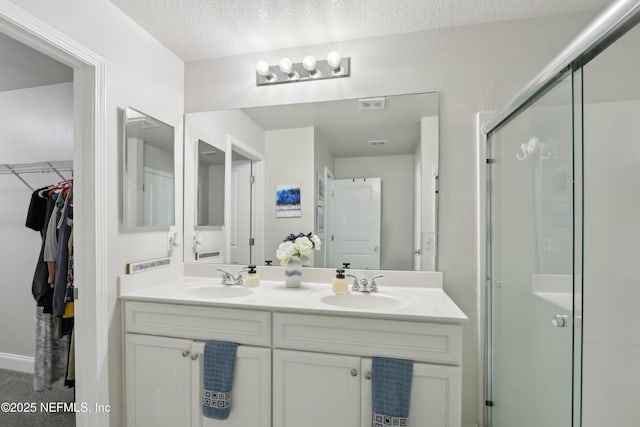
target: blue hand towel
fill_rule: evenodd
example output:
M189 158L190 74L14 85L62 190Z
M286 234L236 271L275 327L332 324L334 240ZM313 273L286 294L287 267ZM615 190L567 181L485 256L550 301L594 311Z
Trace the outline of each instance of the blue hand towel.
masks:
M372 361L372 391L373 427L408 426L413 369L413 361L409 360L382 358L374 357Z
M219 419L223 420L229 417L231 409L231 395L236 357L236 353L238 344L229 342L220 342L210 341L205 344L204 355L204 373L203 377L204 391L202 399L202 409L204 417Z

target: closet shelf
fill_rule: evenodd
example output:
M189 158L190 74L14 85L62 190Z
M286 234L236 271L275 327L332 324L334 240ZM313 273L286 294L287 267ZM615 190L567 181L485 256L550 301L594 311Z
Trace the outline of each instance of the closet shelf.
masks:
M23 178L21 176L22 174L37 173L45 173L54 172L63 180L68 179L60 173L63 172L69 172L73 171L73 161L69 160L65 160L61 161L53 161L29 163L7 164L0 164L0 175L13 174L29 188L33 191L33 187Z

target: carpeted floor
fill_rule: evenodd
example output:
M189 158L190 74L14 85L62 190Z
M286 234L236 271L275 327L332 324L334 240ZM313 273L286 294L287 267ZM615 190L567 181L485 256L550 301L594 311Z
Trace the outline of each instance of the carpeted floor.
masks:
M5 404L0 411L0 427L75 427L75 413L55 412L56 406L52 408L54 412L41 411L40 403L59 402L73 402L73 390L64 386L62 382L55 385L52 389L39 392L33 391L33 376L30 374L0 369L0 405L6 402L12 402L26 404L29 408L35 402L36 412L18 413L6 412ZM16 405L12 405L13 409L17 409Z

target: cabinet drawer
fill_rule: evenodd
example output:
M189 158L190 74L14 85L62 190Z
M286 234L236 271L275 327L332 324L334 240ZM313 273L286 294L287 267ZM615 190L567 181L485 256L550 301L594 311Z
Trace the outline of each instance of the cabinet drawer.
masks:
M241 344L261 346L271 346L270 312L239 310L210 307L200 307L169 304L137 302L127 302L125 304L125 324L126 332L196 339L201 340L217 340L232 341Z
M291 349L371 356L393 357L411 359L417 361L455 365L461 365L461 327L457 325L450 325L418 322L369 319L274 313L274 347Z

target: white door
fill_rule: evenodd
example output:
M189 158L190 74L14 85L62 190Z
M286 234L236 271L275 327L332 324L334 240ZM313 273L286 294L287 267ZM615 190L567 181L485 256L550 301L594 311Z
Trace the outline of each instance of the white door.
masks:
M230 255L229 263L246 265L250 264L251 254L251 247L248 242L251 236L251 199L252 195L251 188L251 160L235 160L232 162L231 179L231 189L230 202L231 206Z
M414 363L411 394L409 421L408 427L461 427L461 380L460 367L434 365L422 363ZM363 358L361 368L363 375L361 394L362 394L362 404L361 427L372 427L372 396L371 379L366 379L370 376L372 363L371 358Z
M330 238L331 234L331 230L333 230L333 207L334 203L333 190L334 175L326 166L324 170L325 184L325 195L324 218L325 222L324 227L324 238L323 242L324 254L324 267L337 267L333 262L333 243Z
M364 179L333 180L334 203L333 212L333 257L332 266L340 266L344 262L351 262L351 268L364 269L380 269L380 239L381 217L381 178L366 178Z
M190 375L191 361L189 357L191 341L183 339L160 337L132 334L126 334L125 342L126 360L126 410L128 427L160 427L191 426L191 379Z
M165 172L145 167L143 180L144 200L144 226L167 226L174 225L174 213L173 209L174 203L173 199L174 189L174 180L172 175ZM166 208L171 205L171 209Z
M273 383L273 427L352 427L360 425L360 357L282 350L274 350Z
M203 383L202 379L204 342L193 342L191 349L192 355L197 355L193 365L191 381L192 385L192 400L193 422L192 427L211 427L215 426L234 427L269 427L271 423L271 350L267 348L261 348L246 346L238 346L236 364L234 371L232 394L232 408L229 418L225 420L220 420L203 417L201 407L201 397L203 393Z

